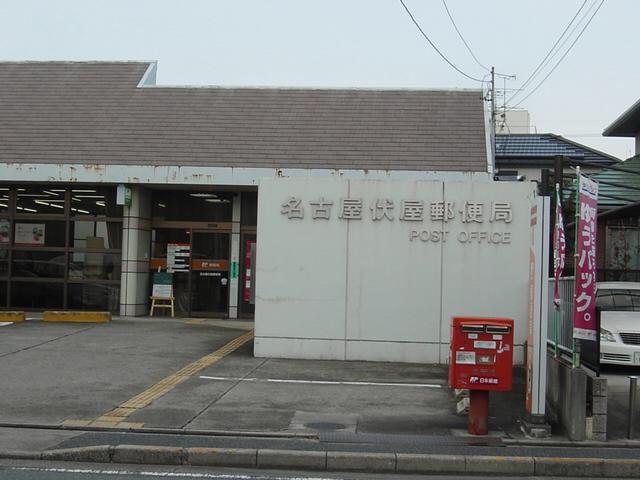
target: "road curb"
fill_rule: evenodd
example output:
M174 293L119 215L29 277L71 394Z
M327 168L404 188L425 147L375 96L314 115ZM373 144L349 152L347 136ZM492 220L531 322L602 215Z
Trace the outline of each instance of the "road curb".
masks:
M0 422L0 428L14 428L35 429L90 432L111 432L177 435L200 436L272 438L313 439L319 439L319 434L304 432L263 431L190 429L151 427L137 427L125 428L113 426L75 425ZM640 440L629 440L623 439L604 441L579 441L548 439L524 439L502 438L501 442L507 446L568 447L591 447L607 449L620 448L640 448Z
M182 465L249 468L338 471L357 471L373 473L407 473L428 474L441 473L474 475L481 474L505 475L637 478L640 467L640 459L619 459L507 456L442 455L389 453L318 451L259 449L208 448L128 445L98 446L50 450L39 452L0 450L0 458L12 459L106 463L165 465Z

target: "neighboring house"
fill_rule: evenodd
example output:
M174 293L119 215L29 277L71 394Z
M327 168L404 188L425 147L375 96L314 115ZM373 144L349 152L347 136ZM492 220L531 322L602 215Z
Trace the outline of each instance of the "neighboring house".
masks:
M540 181L542 169L549 169L553 171L555 157L562 156L568 159L598 165L594 167L581 167L585 173L596 173L603 167L609 166L621 162L618 158L572 141L559 135L551 134L508 134L506 135L497 135L495 140L496 148L495 160L496 168L496 179L503 180ZM565 162L564 167L565 174L573 173L570 169L572 164Z
M612 137L628 137L635 138L635 155L640 154L640 100L639 100L634 104L603 131L603 136Z
M614 137L628 137L635 138L635 156L628 159L619 166L625 171L606 171L595 176L598 180L615 183L615 185L600 184L600 192L611 197L600 196L599 204L606 211L599 216L599 276L601 280L640 281L640 99L604 130L603 136Z

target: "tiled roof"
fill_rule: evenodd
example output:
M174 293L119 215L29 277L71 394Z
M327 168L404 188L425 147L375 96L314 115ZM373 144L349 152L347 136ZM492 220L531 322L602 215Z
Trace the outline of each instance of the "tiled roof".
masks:
M512 165L547 166L553 162L553 158L560 155L586 162L602 165L610 165L619 161L617 158L591 148L576 143L561 136L552 134L510 134L506 135L496 135L496 162L498 166Z
M0 63L0 162L219 166L254 167L488 171L483 103L480 91L370 90L191 87L137 87L150 63L35 62Z

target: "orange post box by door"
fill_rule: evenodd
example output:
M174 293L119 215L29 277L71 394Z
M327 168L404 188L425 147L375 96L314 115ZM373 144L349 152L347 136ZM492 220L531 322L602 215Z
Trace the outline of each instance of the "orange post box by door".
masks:
M500 318L454 317L452 321L449 376L449 387L459 389L468 389L470 393L469 418L469 433L483 435L487 433L489 391L508 391L512 389L513 359L513 320Z

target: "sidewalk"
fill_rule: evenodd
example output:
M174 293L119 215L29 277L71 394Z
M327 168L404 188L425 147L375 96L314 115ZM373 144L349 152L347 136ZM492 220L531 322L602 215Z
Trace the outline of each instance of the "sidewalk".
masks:
M539 441L527 441L518 424L524 405L522 374L519 370L513 392L491 394L490 436L480 439L466 434L466 418L455 414L455 398L446 385L446 366L384 363L265 359L253 358L248 323L225 323L221 321L160 318L116 318L111 324L91 325L48 324L33 320L0 329L0 378L4 379L0 401L0 457L60 460L223 465L340 470L394 471L487 472L518 474L594 474L594 468L604 473L606 468L639 468L634 449L566 446L553 448L561 438Z

